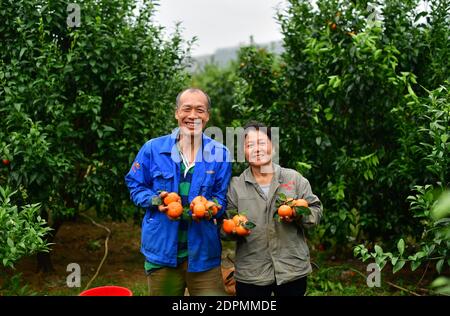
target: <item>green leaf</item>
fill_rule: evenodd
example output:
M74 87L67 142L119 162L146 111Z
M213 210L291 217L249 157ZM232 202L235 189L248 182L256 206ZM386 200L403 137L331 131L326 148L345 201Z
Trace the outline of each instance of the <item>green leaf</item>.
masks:
M444 143L446 143L448 139L448 134L442 134L441 137L441 141Z
M162 200L160 196L154 196L153 198L152 196L151 205L154 206L158 206L162 204Z
M391 259L391 263L394 267L398 261L399 257L392 257Z
M430 287L435 288L445 286L448 284L449 281L450 280L445 277L441 276L436 279L431 283Z
M436 264L436 269L439 274L441 274L444 263L444 259L440 259Z
M407 89L410 95L414 97L417 97L411 86L408 84L407 87Z
M402 259L397 262L396 263L393 268L393 274L394 274L400 270L401 269L402 269L405 264L406 261Z
M417 22L419 19L428 15L428 12L427 11L423 11L419 13L415 16L414 21L415 22Z
M256 227L256 225L252 222L248 221L243 225L246 229L250 230Z
M239 213L238 212L236 209L230 209L232 210L227 210L226 213L228 219L230 219Z
M112 132L116 131L114 128L106 125L103 126L104 132Z
M333 113L330 111L332 111L331 108L327 108L323 111L325 112L325 117L327 121L331 121L329 120L333 119Z
M301 206L294 206L294 211L296 212L296 216L300 216L309 215L311 214L311 210L307 207Z
M11 248L15 247L14 246L14 244L13 240L8 237L7 240L7 245Z
M380 256L383 254L383 250L382 249L379 245L375 245L374 249L375 249L376 254Z
M422 261L420 260L414 260L416 261L411 261L411 270L414 271L421 265Z
M317 86L316 91L318 92L322 90L326 87L326 84L321 84Z
M374 58L375 60L378 59L382 52L382 50L381 49L377 49L374 54Z
M320 136L318 137L316 137L316 143L319 147L322 141Z
M19 55L19 60L20 60L27 49L26 47L25 47L21 49Z
M397 244L397 248L399 252L400 256L404 253L405 245L405 243L403 239L400 239Z

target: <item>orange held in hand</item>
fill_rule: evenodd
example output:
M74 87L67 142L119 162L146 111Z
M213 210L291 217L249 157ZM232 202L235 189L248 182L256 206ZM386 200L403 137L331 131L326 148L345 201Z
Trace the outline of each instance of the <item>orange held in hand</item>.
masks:
M308 202L304 199L296 199L298 200L294 200L294 205L292 206L303 207L307 207L309 206Z
M180 202L172 202L168 204L167 208L167 215L172 219L177 219L181 216L183 212L183 208Z
M211 201L207 201L205 205L206 206L206 210L211 212L211 215L216 215L221 207L221 206L216 204L215 202Z
M225 233L230 234L234 234L236 231L236 226L233 220L231 219L226 219L223 221L223 225L222 228Z
M236 234L240 236L246 236L250 234L250 230L243 226L244 225L240 225L238 226L237 226L235 230L236 230Z
M240 236L246 236L250 234L250 230L247 226L249 222L246 216L244 215L238 214L234 216L233 217L228 223L227 221L227 228L230 227L234 226L234 230L232 230L232 233L235 233ZM226 233L225 226L225 220L224 223L223 229ZM254 224L251 224L251 227L254 227Z
M278 209L278 215L281 217L289 217L293 216L294 213L292 208L290 206L286 205L281 205Z
M206 214L206 212L207 214L205 205L201 203L198 203L193 206L193 214L194 214L196 218L201 218L205 217Z
M238 226L244 224L248 221L247 217L243 215L238 214L233 217L233 220L236 226Z
M164 204L168 206L170 203L175 202L181 203L181 198L177 193L173 192L172 192L170 193L169 193L165 196L163 201L164 203Z
M201 196L196 196L192 201L190 205L190 208L192 212L193 216L194 219L198 219L203 218L209 219L212 217L210 216L215 216L221 208L221 206L217 204L216 200L212 201L208 201L205 197Z
M192 201L190 207L191 205L191 210L193 210L193 207L198 204L203 204L206 208L206 203L208 202L206 198L202 196L199 196L195 197Z

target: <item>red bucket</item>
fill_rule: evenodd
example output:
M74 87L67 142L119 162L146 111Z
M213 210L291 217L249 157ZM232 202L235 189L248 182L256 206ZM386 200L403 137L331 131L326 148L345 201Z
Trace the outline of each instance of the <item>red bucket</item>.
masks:
M80 293L79 296L132 296L132 291L127 288L123 287L115 286L103 286L101 287L91 288Z

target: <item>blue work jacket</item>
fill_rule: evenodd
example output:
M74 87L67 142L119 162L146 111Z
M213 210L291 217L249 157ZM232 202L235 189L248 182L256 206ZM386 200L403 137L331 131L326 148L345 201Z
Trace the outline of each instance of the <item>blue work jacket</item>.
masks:
M169 219L166 214L159 211L156 206L152 206L152 199L158 196L159 191L178 192L179 186L180 165L182 161L177 148L176 142L179 129L175 129L172 134L152 139L145 143L138 153L129 172L125 177L125 181L130 193L130 197L134 204L147 209L142 224L141 250L147 261L157 264L176 268L177 264L178 228L180 222ZM231 164L229 151L225 146L203 134L201 148L197 154L189 195L189 203L200 194L209 200L216 198L222 208L214 218L220 218L226 208L226 195L231 175ZM201 272L219 266L221 262L221 245L218 227L213 219L209 220L190 221L188 229L188 272Z

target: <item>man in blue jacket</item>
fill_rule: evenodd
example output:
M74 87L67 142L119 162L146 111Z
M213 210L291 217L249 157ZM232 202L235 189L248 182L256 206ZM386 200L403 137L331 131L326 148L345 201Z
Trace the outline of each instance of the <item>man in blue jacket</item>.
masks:
M206 136L203 131L209 119L210 107L210 100L208 95L200 89L190 88L178 93L175 114L179 127L170 134L149 140L139 151L129 172L125 177L132 201L137 205L146 209L142 224L141 252L145 255L145 270L148 277L149 291L150 295L184 295L186 286L190 295L225 295L221 270L221 243L216 219L221 217L226 207L226 194L231 175L230 155L226 147ZM176 192L181 196L183 207L187 207L196 196L201 195L210 200L215 198L222 207L213 218L194 220L187 218L172 220L163 212L159 212L157 202L161 191Z

